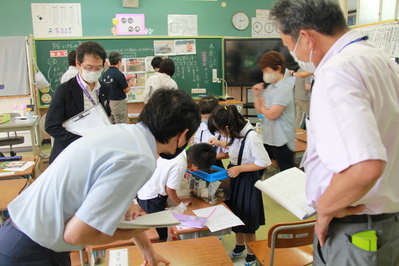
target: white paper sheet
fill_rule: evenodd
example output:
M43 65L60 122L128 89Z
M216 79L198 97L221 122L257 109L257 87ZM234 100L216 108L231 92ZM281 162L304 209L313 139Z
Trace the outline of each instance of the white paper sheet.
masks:
M1 170L8 171L14 171L12 172L16 171L18 172L19 171L24 171L33 165L35 163L32 161L27 161L24 165L19 168L5 168ZM9 172L8 175L10 174Z
M92 131L100 129L111 124L108 117L103 108L101 104L97 104L97 105L63 122L62 126L67 130L72 133L82 136L89 135Z
M256 187L269 196L288 210L300 219L303 220L308 218L316 213L315 209L307 205L306 201L307 203L305 192L305 173L297 168L293 167L277 174L263 181L257 181L254 186Z
M123 249L109 250L109 260L108 265L111 266L127 266L129 265L128 260L128 249L127 248Z
M212 215L208 219L206 225L212 233L213 232L218 231L229 228L241 225L244 225L240 218L234 214L223 205L218 205L210 207L199 209L193 211L197 216L204 217L208 217L211 213L213 211Z

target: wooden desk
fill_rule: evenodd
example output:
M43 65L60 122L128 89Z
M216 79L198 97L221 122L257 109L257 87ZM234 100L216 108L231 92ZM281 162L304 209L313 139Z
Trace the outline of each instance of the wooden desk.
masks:
M299 140L295 139L295 148L294 153L301 153L305 152L305 151L307 147L307 143Z
M233 265L232 261L231 261L221 243L216 236L208 237L160 243L153 244L153 248L157 253L161 254L170 261L170 266L224 266ZM140 251L137 247L133 246L128 248L129 266L142 265L143 259ZM106 251L106 265L109 265L109 250Z
M206 225L202 228L187 228L181 229L180 230L178 226L172 226L171 229L172 234L177 235L184 239L193 238L197 238L207 236L211 236L213 235L218 236L231 233L231 228L226 229L211 233ZM209 203L195 197L191 196L190 196L192 200L190 205L188 205L186 210L183 214L189 215L196 216L193 210L210 207L218 205L223 205L228 209L227 205L223 202L217 203L213 205Z
M26 179L14 179L10 180L0 180L0 226L4 221L2 212L6 210L9 203L17 197L20 193L27 185L28 180Z
M39 157L38 155L34 155L36 156L26 157L22 157L21 161L33 161L34 163L32 166L23 171L16 171L12 172L8 171L3 171L1 168L0 171L2 173L11 173L8 175L0 176L0 181L2 178L19 177L26 177L31 176L34 180L35 178L35 170Z
M296 129L295 137L298 141L299 140L306 143L307 141L307 131L303 129L297 128Z
M25 121L18 121L14 118L13 118L6 122L0 124L0 132L4 132L25 131L30 131L30 132L32 147L33 154L36 155L37 153L35 141L36 137L35 131L37 132L38 138L38 145L40 150L41 142L40 144L41 138L41 133L39 127L39 121L40 117L34 117L33 121L23 120Z
M92 245L91 247L92 251L105 250L110 248L114 248L122 246L134 245L134 243L132 239L128 239L130 240L120 240L110 243L102 245ZM155 228L150 228L149 230L145 231L145 232L150 240L152 241L160 239L159 238L159 236ZM86 249L87 252L89 247L89 246L87 246Z
M130 240L120 240L110 243L102 245L89 245L85 247L85 251L87 252L87 257L89 258L94 251L99 251L106 250L111 248L115 248L125 246L129 246L134 245L134 243L132 239L128 239ZM155 228L150 228L149 230L145 231L148 237L151 241L158 240L159 236Z

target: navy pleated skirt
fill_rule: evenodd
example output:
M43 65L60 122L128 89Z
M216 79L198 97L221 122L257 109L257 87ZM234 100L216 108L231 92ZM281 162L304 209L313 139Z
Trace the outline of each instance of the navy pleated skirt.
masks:
M265 216L263 204L261 191L253 185L259 180L259 174L258 170L253 172L244 172L235 178L231 178L230 183L230 199L224 203L231 209L233 213L239 217L243 221L245 225L231 228L233 232L238 233L255 234L256 230L262 225L265 225ZM233 165L229 165L230 168Z

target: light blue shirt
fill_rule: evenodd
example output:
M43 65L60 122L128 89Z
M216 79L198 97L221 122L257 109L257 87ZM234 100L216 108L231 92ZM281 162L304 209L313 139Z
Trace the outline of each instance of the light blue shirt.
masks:
M17 197L8 207L12 219L19 229L36 242L43 246L58 252L79 250L83 247L66 243L63 238L65 224L75 215L85 223L108 235L113 235L119 223L129 207L138 191L150 178L156 166L156 144L155 139L149 130L140 123L136 125L121 124L109 126L102 130L81 138L69 145L37 180Z
M262 96L265 100L265 105L267 109L270 109L272 105L280 105L285 107L283 111L278 118L274 120L270 120L264 117L262 121L263 125L262 134L263 142L268 145L280 147L287 144L288 148L293 151L295 147L295 105L292 87L288 79L284 78L275 84L270 84L263 93Z

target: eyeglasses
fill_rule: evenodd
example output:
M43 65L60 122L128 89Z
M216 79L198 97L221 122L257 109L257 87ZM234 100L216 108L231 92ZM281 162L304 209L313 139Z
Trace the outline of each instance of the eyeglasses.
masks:
M103 71L104 67L99 67L95 68L91 67L87 67L83 66L83 69L90 72L94 72Z

